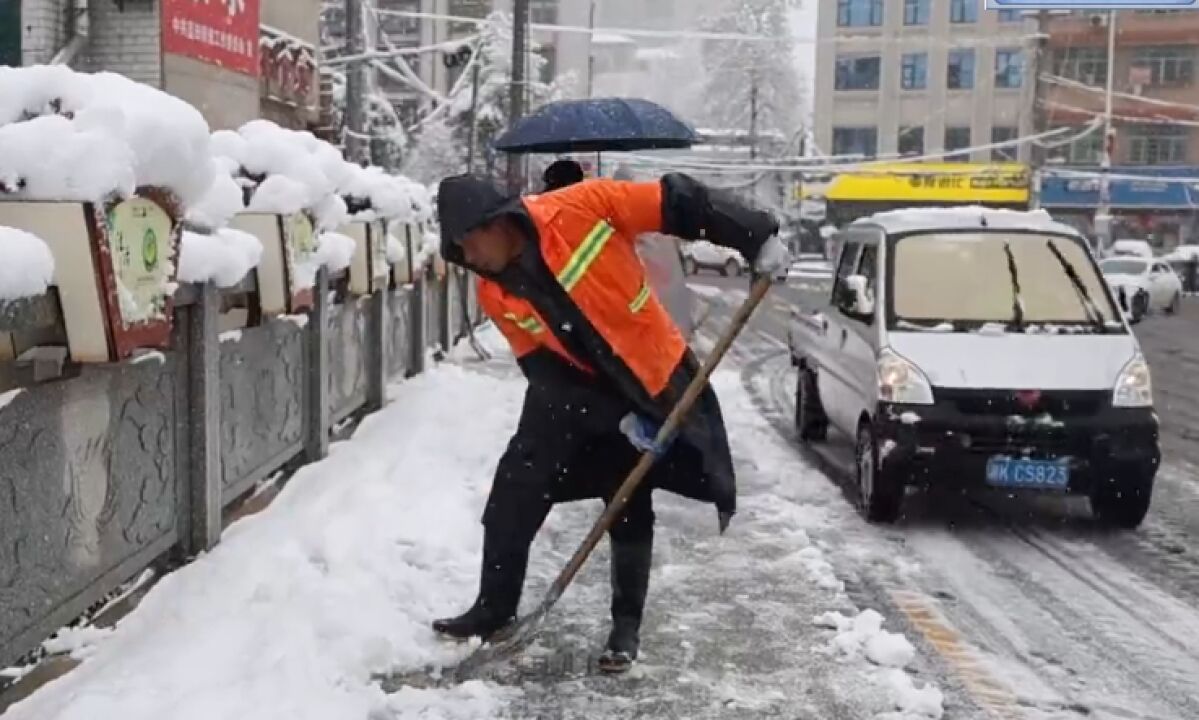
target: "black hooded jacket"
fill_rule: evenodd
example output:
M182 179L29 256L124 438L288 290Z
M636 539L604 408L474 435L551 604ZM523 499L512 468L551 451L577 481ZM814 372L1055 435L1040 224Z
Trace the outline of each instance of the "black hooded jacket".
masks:
M568 415L578 432L598 435L614 432L621 417L630 410L662 423L699 370L699 362L689 350L672 375L665 390L652 398L561 286L541 256L536 227L519 199L505 198L492 184L471 176L458 176L442 181L438 195L443 258L500 284L506 292L530 301L565 348L597 372L591 377L570 366L551 350L539 350L521 357L519 363L530 384L530 397L544 397L546 408L587 407L586 413ZM727 195L712 191L686 175L670 174L662 177L662 232L687 240L704 239L738 251L752 262L764 242L779 229L776 221L768 214L746 208ZM698 461L679 465L703 469L697 472L672 473L656 486L717 506L722 531L735 509L735 476L719 401L709 385L685 421L676 442L683 446L679 452L698 454ZM525 229L529 245L514 264L497 275L484 273L466 264L460 241L469 231L501 215L508 215ZM565 421L560 413L545 417L546 424ZM540 424L524 417L520 426L535 428ZM543 404L525 402L526 415Z

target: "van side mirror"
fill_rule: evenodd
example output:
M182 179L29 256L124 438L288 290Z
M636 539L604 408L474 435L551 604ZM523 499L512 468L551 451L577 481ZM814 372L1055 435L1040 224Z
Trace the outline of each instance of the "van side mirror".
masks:
M871 316L874 312L874 299L869 287L867 278L862 275L849 275L844 282L843 307L844 311L855 316Z

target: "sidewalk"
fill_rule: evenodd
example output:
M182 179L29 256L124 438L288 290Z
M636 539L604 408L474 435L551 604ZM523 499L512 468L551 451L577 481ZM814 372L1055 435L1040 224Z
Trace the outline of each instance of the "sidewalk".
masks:
M301 470L267 511L233 525L214 552L164 579L114 632L78 644L83 665L4 713L3 720L337 720L634 717L745 717L894 718L940 717L940 694L912 675L929 671L904 638L879 629L880 616L854 608L821 545L840 493L805 464L756 411L734 366L717 374L715 385L724 405L740 481L740 511L725 537L717 536L715 510L665 493L655 494L658 526L642 663L626 678L601 678L590 665L606 634L608 590L606 542L547 621L547 634L496 683L475 681L449 690L405 690L388 696L370 678L374 673L453 663L470 649L437 641L427 627L430 618L465 608L476 592L481 512L493 467L517 419L525 384L508 358L486 363L448 364L396 387L388 408L364 421L352 440L336 445L329 459ZM556 507L534 550L525 604L538 598L598 514L598 502Z

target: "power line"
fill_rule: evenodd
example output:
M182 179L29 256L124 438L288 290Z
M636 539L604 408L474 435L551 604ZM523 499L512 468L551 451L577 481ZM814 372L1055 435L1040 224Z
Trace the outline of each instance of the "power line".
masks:
M801 45L842 45L860 43L875 44L879 42L879 35L839 35L835 37L822 37L765 36L742 33L730 33L690 30L658 30L634 28L593 27L548 23L531 23L530 28L534 30L562 33L621 35L633 37L775 43L793 43ZM926 36L916 36L896 38L895 43L915 46L968 47L974 46L1007 45L1041 37L1039 32L1025 35L999 35L957 36L951 41L932 41ZM489 19L438 13L381 9L377 13L394 16L417 19L441 20L478 26L487 24Z
M1114 96L1155 106L1184 109L1199 114L1199 106L1121 92L1113 92ZM1098 94L1103 94L1104 90L1070 78L1062 76L1043 74L1041 78L1050 83Z

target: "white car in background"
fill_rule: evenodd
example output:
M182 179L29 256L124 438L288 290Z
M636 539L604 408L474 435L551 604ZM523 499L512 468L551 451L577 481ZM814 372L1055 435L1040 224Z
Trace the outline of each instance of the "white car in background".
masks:
M1148 242L1141 240L1123 239L1114 241L1111 250L1111 254L1115 256L1128 257L1138 257L1148 259L1153 258L1154 254L1151 246Z
M683 243L681 250L685 275L695 275L701 270L714 271L729 277L741 275L748 271L748 264L739 252L702 240Z
M1179 309L1183 292L1182 281L1165 260L1128 256L1115 256L1100 261L1100 267L1104 277L1122 303L1127 302L1126 309L1134 321L1140 320L1143 316L1151 312L1162 311L1171 315Z

